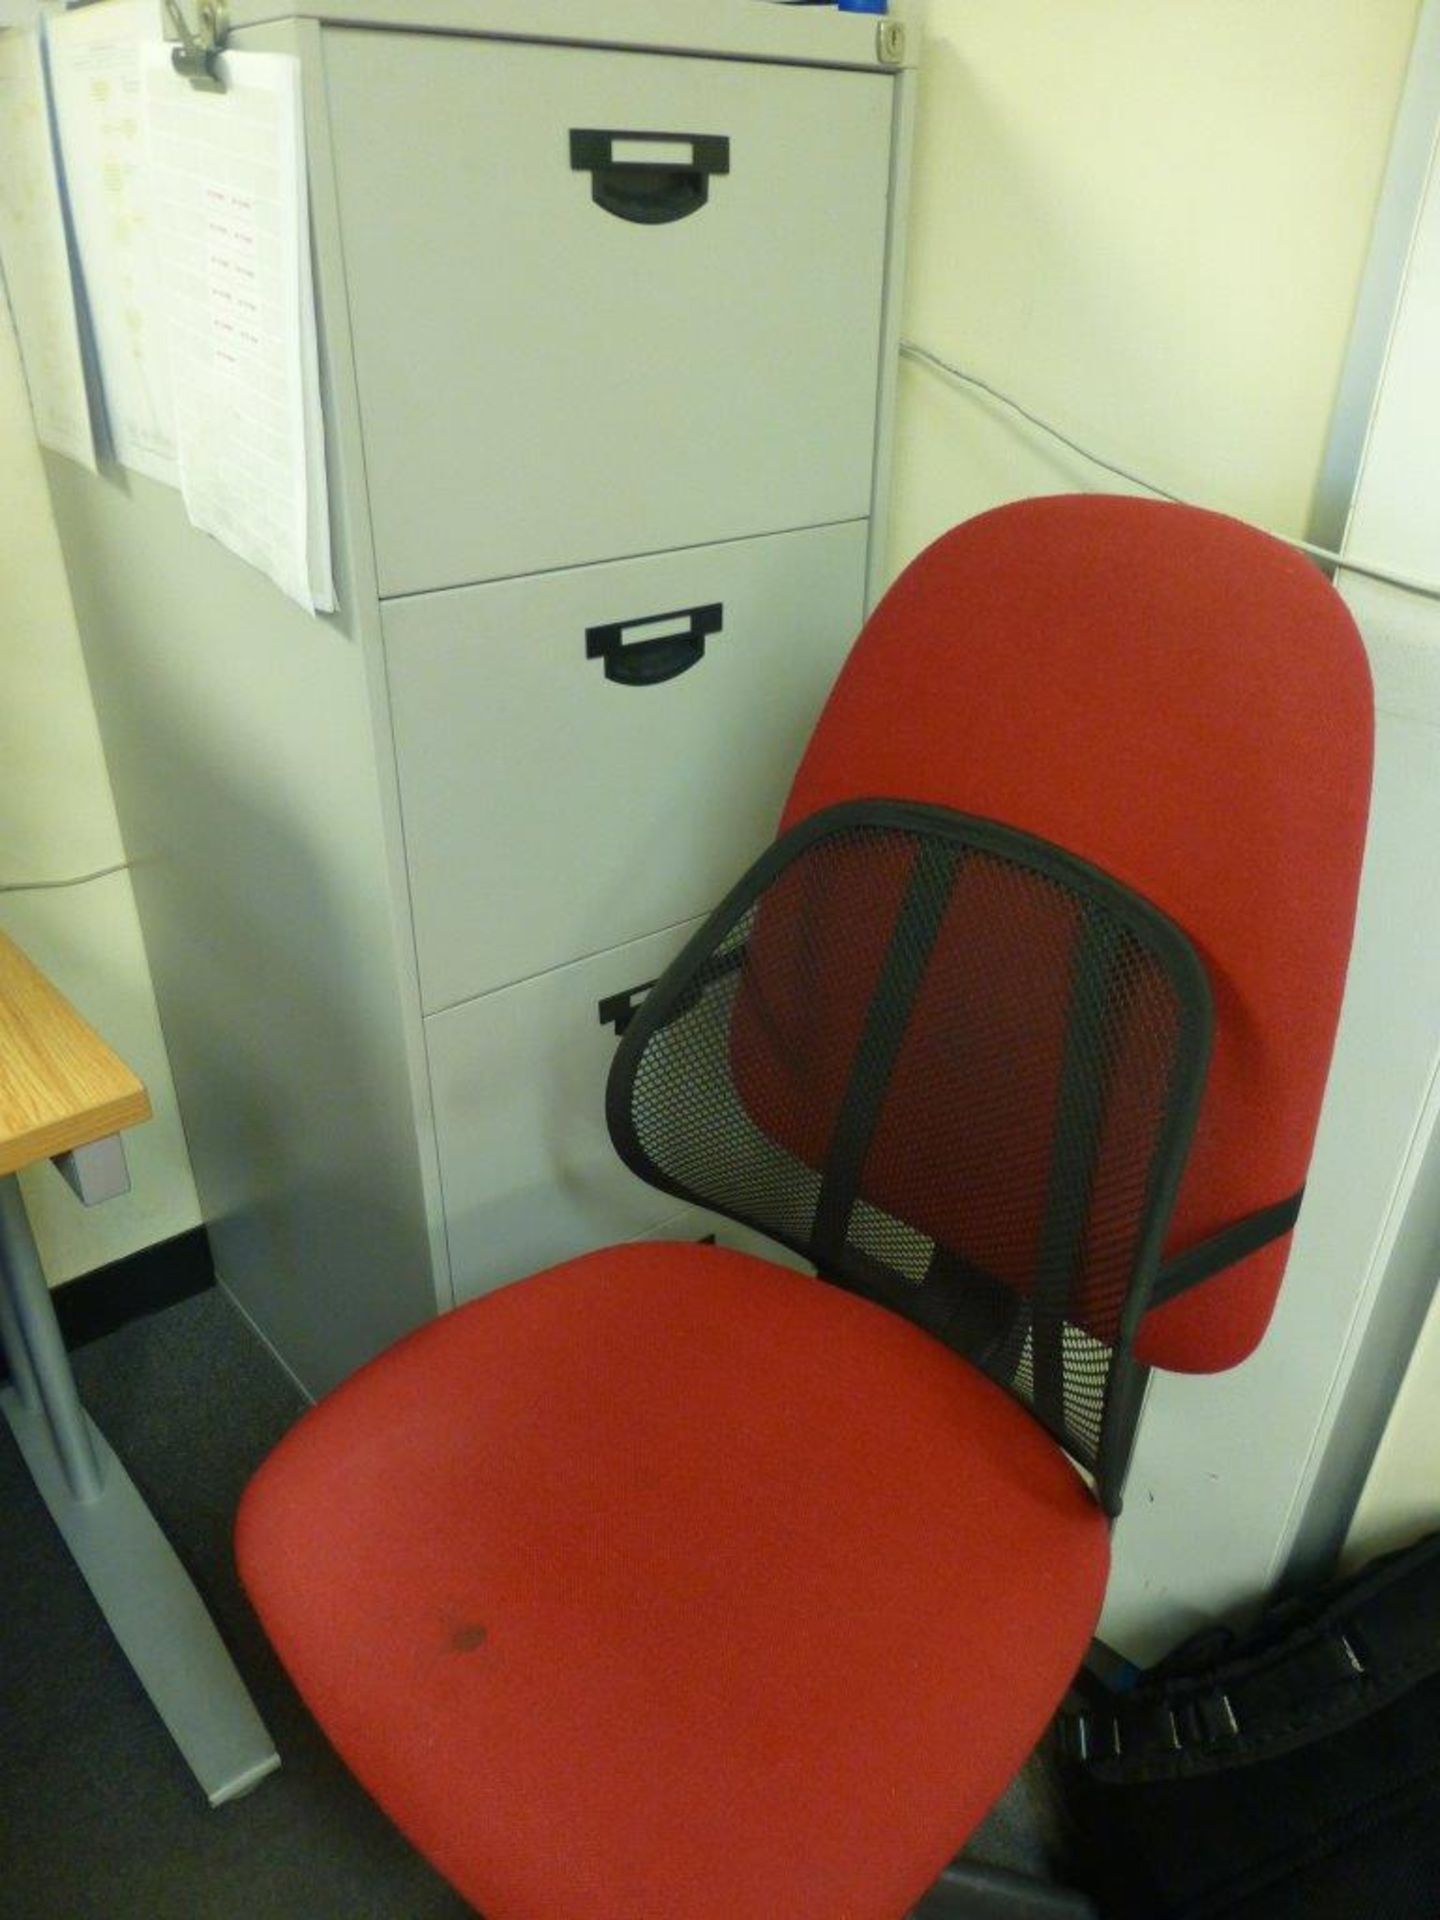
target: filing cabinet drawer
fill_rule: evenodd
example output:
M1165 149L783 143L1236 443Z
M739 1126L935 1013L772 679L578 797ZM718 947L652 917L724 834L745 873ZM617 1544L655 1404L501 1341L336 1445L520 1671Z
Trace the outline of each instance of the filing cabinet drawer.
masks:
M598 1008L653 980L689 937L697 921L582 961L429 1018L425 1025L447 1234L457 1302L590 1248L640 1237L676 1214L676 1199L639 1181L619 1162L603 1119L605 1082L618 1039L613 1026L602 1024Z
M803 743L862 619L866 527L859 523L406 599L384 607L386 655L423 1003L428 1012L710 909L770 838Z
M893 89L888 75L437 36L329 31L325 55L368 483L382 596L866 515L871 494Z

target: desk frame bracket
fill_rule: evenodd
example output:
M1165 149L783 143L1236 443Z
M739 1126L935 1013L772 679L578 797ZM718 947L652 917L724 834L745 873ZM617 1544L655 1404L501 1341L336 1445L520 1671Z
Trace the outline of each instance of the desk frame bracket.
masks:
M199 1595L119 1460L82 1408L14 1174L0 1176L0 1332L13 1383L0 1391L0 1404L34 1481L116 1639L213 1807L244 1794L279 1765L277 1752Z

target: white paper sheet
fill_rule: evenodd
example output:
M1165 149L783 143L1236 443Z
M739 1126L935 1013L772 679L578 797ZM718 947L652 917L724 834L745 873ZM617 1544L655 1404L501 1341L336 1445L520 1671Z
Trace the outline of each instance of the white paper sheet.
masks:
M143 49L142 68L151 182L172 379L182 495L191 521L264 572L302 606L327 611L334 606L310 260L299 65L292 55L229 53L219 63L224 93L199 92L174 72L164 46Z
M95 470L95 449L59 189L56 175L38 31L16 27L0 32L0 255L39 441Z
M173 486L179 483L170 372L159 294L159 262L155 239L143 113L141 58L144 45L161 43L159 0L106 0L106 4L48 16L46 26L51 85L65 184L88 301L113 453L120 463Z

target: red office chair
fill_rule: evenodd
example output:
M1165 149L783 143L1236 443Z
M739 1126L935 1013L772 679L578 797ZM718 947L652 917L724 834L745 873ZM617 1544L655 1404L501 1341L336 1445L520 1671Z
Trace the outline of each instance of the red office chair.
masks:
M906 570L860 636L801 763L776 842L655 986L620 1046L607 1107L617 1149L649 1181L756 1227L811 1260L824 1280L704 1244L642 1244L590 1254L476 1301L405 1339L307 1415L255 1477L238 1523L242 1575L281 1657L344 1759L415 1844L491 1920L903 1920L1019 1767L1053 1714L1093 1634L1145 1366L1217 1370L1248 1354L1270 1317L1310 1150L1345 976L1368 795L1372 717L1366 658L1343 604L1312 566L1262 535L1215 515L1126 499L1060 498L1007 507L951 532Z

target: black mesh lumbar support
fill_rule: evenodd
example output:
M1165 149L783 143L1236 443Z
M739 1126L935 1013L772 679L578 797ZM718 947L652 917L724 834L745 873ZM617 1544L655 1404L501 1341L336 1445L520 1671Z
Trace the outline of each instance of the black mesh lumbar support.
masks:
M942 809L859 801L810 817L759 860L651 992L624 1038L611 1075L606 1108L617 1150L649 1182L758 1228L812 1261L822 1277L897 1310L956 1348L1017 1396L1095 1478L1102 1501L1115 1511L1130 1423L1131 1340L1156 1268L1203 1084L1212 1020L1205 972L1186 937L1151 905L1084 863L1033 837Z

